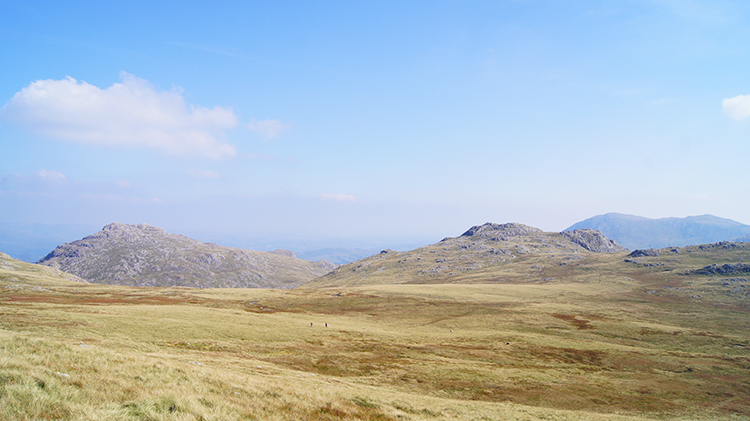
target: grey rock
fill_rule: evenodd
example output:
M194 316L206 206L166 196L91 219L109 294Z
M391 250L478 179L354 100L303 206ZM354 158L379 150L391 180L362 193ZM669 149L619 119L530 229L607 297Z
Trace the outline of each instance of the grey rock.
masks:
M461 235L461 237L466 237L489 238L495 241L506 241L504 237L514 237L543 232L540 229L517 223L496 224L494 223L486 223L482 225L472 227Z
M294 252L284 249L278 249L271 252L273 253L293 258L297 258L297 257Z
M659 250L655 249L650 249L640 250L640 249L634 251L627 256L632 257L656 257L660 255L660 254Z
M614 253L628 251L628 250L605 236L599 231L591 229L579 229L575 230L562 232L561 235L587 250L598 253Z
M703 267L703 268L690 271L691 274L702 275L724 275L740 273L750 273L750 264L740 263L735 264L725 264L720 266L715 264Z
M332 270L332 265L327 262L313 262L297 259L291 251L261 252L226 247L194 240L182 235L170 234L164 229L145 224L131 225L115 223L106 226L100 231L77 241L60 245L38 262L76 275L90 282L138 286L184 286L204 288L220 287L294 288Z

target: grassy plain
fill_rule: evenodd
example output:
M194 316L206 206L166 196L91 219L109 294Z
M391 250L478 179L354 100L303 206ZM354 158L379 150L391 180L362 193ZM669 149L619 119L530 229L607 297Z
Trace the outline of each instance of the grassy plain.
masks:
M293 290L159 288L136 288L76 283L55 272L7 259L0 262L0 420L33 420L42 419L101 420L539 420L745 420L750 419L750 302L742 284L710 277L684 275L686 268L750 259L745 250L707 250L624 262L625 254L588 256L574 265L551 264L550 256L535 256L465 274L480 283L392 284Z

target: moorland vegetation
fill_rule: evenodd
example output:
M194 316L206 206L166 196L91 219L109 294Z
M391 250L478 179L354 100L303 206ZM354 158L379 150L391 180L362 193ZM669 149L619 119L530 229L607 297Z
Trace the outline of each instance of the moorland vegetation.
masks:
M406 253L388 251L341 268L298 289L216 289L136 287L90 284L62 272L0 256L0 420L64 419L165 420L502 420L745 420L750 418L750 279L750 244L729 242L654 250L623 251L596 232L560 235L524 226L493 225L472 228L464 235Z

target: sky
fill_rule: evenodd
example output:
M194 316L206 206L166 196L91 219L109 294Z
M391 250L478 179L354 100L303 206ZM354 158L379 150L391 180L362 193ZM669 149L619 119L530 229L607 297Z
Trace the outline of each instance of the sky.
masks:
M197 237L284 238L312 241L351 241L363 246L380 241L436 241L486 222L516 222L558 232L588 217L613 212L656 218L710 214L750 224L750 6L746 1L654 0L583 1L529 0L461 1L392 1L84 2L29 2L0 2L0 223L105 225L112 222L146 223Z

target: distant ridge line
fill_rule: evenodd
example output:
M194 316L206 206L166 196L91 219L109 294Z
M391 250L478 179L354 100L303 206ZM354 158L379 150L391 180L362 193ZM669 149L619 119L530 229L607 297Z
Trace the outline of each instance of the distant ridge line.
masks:
M680 218L676 217L670 217L654 219L633 215L617 213L601 214L572 225L563 231L586 228L598 230L621 245L629 249L644 249L672 247L714 243L724 241L750 241L750 225L746 225L733 220L714 216L710 214Z

